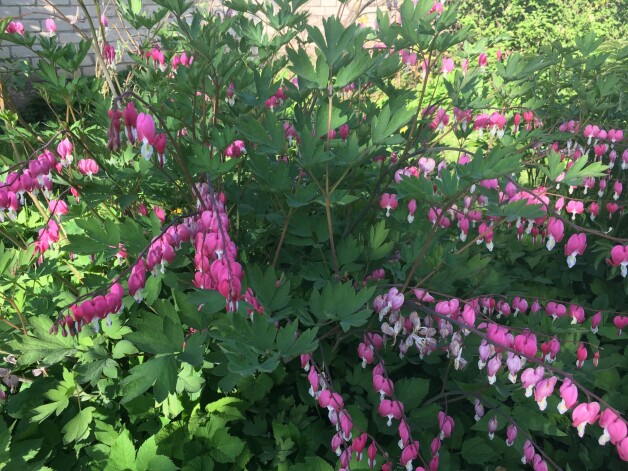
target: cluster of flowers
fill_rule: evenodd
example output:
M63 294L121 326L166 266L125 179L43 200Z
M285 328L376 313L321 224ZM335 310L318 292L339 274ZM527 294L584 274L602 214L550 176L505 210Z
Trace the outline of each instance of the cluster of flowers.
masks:
M328 416L337 433L332 437L331 448L340 458L341 470L346 470L354 452L357 461L361 461L363 451L369 439L372 441L367 450L369 467L374 469L378 448L386 460L380 468L385 471L393 469L393 463L389 460L388 453L376 442L374 438L365 432L356 437L352 437L352 431L355 427L340 395L332 389L324 373L319 370L314 363L310 354L303 354L301 358L301 366L307 372L310 385L309 393L316 399L319 406L328 409ZM373 390L379 395L378 414L387 420L387 426L392 426L394 420L399 421L397 428L399 438L398 445L401 451L399 464L409 471L413 469L417 471L436 471L439 467L439 452L442 446L442 441L451 437L454 427L454 419L441 410L438 414L438 434L431 442L431 458L427 468L421 466L414 468L413 461L419 457L420 443L413 439L404 408L404 404L395 397L394 384L387 374L383 362L379 361L372 370ZM358 347L358 354L364 366L375 363L376 352L382 349L386 338L376 333L367 333ZM512 446L518 434L517 425L511 424L507 430L507 445ZM540 456L529 458L536 463L534 469L540 471L548 469ZM493 438L498 425L496 416L488 424L489 438ZM480 401L475 400L476 420L480 420L484 415L484 409ZM532 446L529 441L525 444Z
M338 136L341 140L346 141L348 137L349 133L349 126L348 124L344 124L339 127L337 131L335 130L337 129L332 129L326 134L328 135L323 137L330 140L334 139Z
M168 65L164 54L159 47L153 47L148 51L144 55L148 63L151 59L154 68L158 68L161 72L166 72ZM172 56L171 63L172 72L176 73L178 66L190 67L194 61L194 57L192 55L188 56L186 52L176 53Z
M79 304L75 303L70 308L70 312L53 325L51 332L57 333L60 328L63 337L69 335L73 336L81 331L84 325L91 323L98 329L98 320L105 319L111 314L116 314L121 312L123 308L122 299L124 296L124 289L121 284L116 282L110 287L105 295L98 295L90 299L86 299Z
M520 190L512 179L506 177L501 184L498 179L483 180L478 184L485 190L497 192L497 201L502 204L523 200L529 205L537 205L546 215L532 220L518 219L516 223L517 236L520 241L524 234L531 235L533 243L546 238L548 250L552 250L556 244L564 239L565 228L560 216L562 211L566 211L574 219L585 212L585 202L575 198L567 200L559 195L553 206L550 200L551 193L544 187ZM483 209L489 200L486 191L476 195L476 185L472 185L460 208L456 204L449 207L445 213L439 208L428 208L428 221L447 229L455 221L460 231L459 238L465 242L470 228L478 226L477 244L485 243L489 250L493 249L493 226L500 220L496 217L483 215ZM604 149L613 148L609 156L609 174L617 155L615 145L623 142L623 132L619 130L597 130L593 127L582 135L593 140L594 149L602 145ZM416 165L397 169L394 180L398 183L404 178L409 177L430 179L437 166L434 159L421 157ZM562 150L556 142L551 147L563 159L569 159L566 170L556 180L559 184L565 178L567 170L580 158L585 158L589 151L569 140ZM586 234L577 233L570 236L565 246L565 254L570 268L575 265L577 256L583 255L587 247ZM491 134L502 135L505 124L505 117L496 112L491 115L479 115L475 120L476 130L490 129ZM620 273L625 276L628 262L621 246L615 246L608 262L610 266L621 266ZM423 111L427 115L436 114L430 126L435 130L449 123L448 116L441 107L438 111L433 107ZM380 205L388 215L399 206L396 194L385 193L381 196ZM592 201L586 208L593 220L600 214L600 202ZM613 199L618 200L624 188L620 179L613 181ZM610 200L606 205L609 218L624 209ZM408 222L413 222L417 206L416 200L412 199L408 203ZM583 194L595 186L596 178L588 177L582 181ZM579 132L578 122L569 122L561 126L565 132ZM471 115L458 110L455 115L464 123L472 121ZM599 197L603 196L608 183L608 177L599 180ZM440 179L443 171L447 170L447 163L444 159L438 165L438 171L434 178ZM463 166L472 162L471 157L464 153L458 160L458 165ZM533 119L533 112L526 112L523 117L530 126ZM628 149L625 149L623 159L628 163ZM553 209L556 217L548 217L548 212ZM608 140L608 144L596 144L602 140ZM514 119L517 127L520 120ZM568 189L573 193L573 186ZM434 185L435 193L438 187Z
M25 28L22 22L16 21L10 21L6 28L4 32L7 34L15 34L22 35L22 37L25 33Z
M240 140L236 140L227 146L225 152L225 156L232 158L237 158L246 153L246 149L244 141Z
M419 61L416 53L408 50L402 49L399 53L402 62L408 70L416 66ZM455 70L455 63L452 57L443 57L441 63L440 71L443 75L444 78ZM483 71L488 65L488 57L486 53L480 53L477 58L478 67ZM421 74L424 79L431 65L428 58L426 58L420 61ZM463 76L466 76L470 63L468 58L463 58L460 65ZM386 48L385 44L376 44L375 48ZM502 53L499 50L498 60L501 60Z
M188 67L192 65L194 58L193 56L188 56L186 52L183 52L180 54L175 53L172 58L171 63L172 68L175 73L179 66Z
M4 221L5 216L14 221L20 209L25 202L25 194L31 194L34 198L41 192L45 198L49 200L48 206L51 214L56 215L67 214L67 204L62 200L52 200L53 181L52 176L53 171L60 173L73 162L73 146L70 140L65 137L57 146L57 152L59 156L59 162L53 152L47 149L38 156L20 164L18 169L7 174L6 180L0 182L0 221ZM84 175L91 176L99 171L98 163L91 159L81 159L78 163L78 169ZM78 192L72 187L72 194L77 198ZM59 232L52 229L53 233Z
M372 370L372 382L374 391L380 395L380 401L378 407L378 412L381 417L388 419L387 425L391 427L393 419L399 420L398 431L399 437L398 446L402 450L399 463L408 470L412 470L413 462L419 455L420 444L417 440L413 440L408 422L405 415L403 403L396 398L394 392L394 383L388 376L381 360ZM432 456L429 467L430 471L438 469L439 461L439 451L441 447L441 440L450 437L453 430L453 420L440 411L438 419L441 432L439 436L434 439L431 446ZM375 352L382 349L385 340L378 334L374 333L367 333L358 347L358 355L362 360L363 367L374 362Z
M250 289L242 296L242 281L244 274L242 266L236 261L237 253L237 247L228 234L230 224L226 209L226 201L224 193L220 193L216 198L212 198L210 187L204 183L196 186L203 200L202 205L207 209L201 212L192 223L190 237L194 243L195 251L194 262L196 271L194 283L198 288L217 290L226 300L228 312L235 312L238 308L238 301L242 299L253 306L253 310L259 313L263 313L263 308Z
M375 441L365 432L356 437L353 437L354 424L349 413L345 407L343 398L339 393L334 392L325 375L314 363L310 354L303 354L300 359L302 368L308 373L307 377L310 384L309 394L316 399L319 407L327 409L330 422L335 428L337 433L332 437L331 448L340 459L341 471L348 471L351 459L354 452L357 462L362 460L364 448L367 448L367 462L371 469L375 467L378 447ZM392 470L392 463L386 462L381 469ZM371 442L368 449L366 445L370 437Z
M431 315L426 315L422 320L416 310L405 317L400 313L405 301L403 294L393 287L386 294L377 296L374 301L374 310L379 316L384 344L391 337L398 346L401 357L405 356L409 348L414 344L421 358L437 350L439 341L447 343L447 355L454 359L454 368L459 369L465 367L467 362L462 356L465 337L473 330L483 336L479 349L478 369L487 368L487 379L490 385L494 384L505 360L509 380L516 384L519 371L521 384L529 398L533 395L541 411L547 408L547 398L553 394L558 379L549 365L556 359L561 347L559 340L555 338L542 343L540 347L541 355L538 359L539 343L535 334L525 329L515 336L509 327L497 323L490 318L495 314L495 319L528 313L535 314L544 310L546 315L555 319L567 316L572 317L572 324L583 324L586 320L584 308L575 304L569 306L553 301L547 302L543 308L538 299L529 306L526 298L516 297L510 303L490 297L476 298L466 302L454 299L439 302L426 291L419 289L413 290L418 303L435 304ZM557 409L562 414L573 407L572 422L582 436L586 423L593 424L598 418L599 406L589 415L591 403L578 404L578 387L566 376L560 389L561 402ZM601 424L609 438L600 439L600 445L610 441L615 445L621 458L628 461L628 440L626 436L626 423L610 408ZM373 350L368 347L376 344L363 342L358 347L358 355L364 366L373 362ZM619 336L628 323L628 316L616 315L613 320ZM587 357L587 350L581 342L577 350L576 367L581 368ZM602 312L597 312L591 318L591 330L595 335L602 320ZM523 370L527 361L541 365ZM599 351L594 354L593 363L597 367ZM476 320L482 314L485 320L476 326ZM606 425L613 423L612 432ZM476 404L476 417L482 417L478 412ZM605 417L612 416L612 421Z
M241 284L243 277L243 267L236 261L237 249L234 243L228 237L229 221L225 208L225 194L218 195L215 203L206 184L200 184L198 189L203 199L205 210L199 212L197 216L185 218L182 222L170 225L161 235L153 239L146 251L133 265L128 280L128 294L138 302L142 301L148 273L154 276L165 272L166 265L173 262L183 243L192 242L195 248L195 266L196 270L194 284L198 288L218 291L225 297L227 309L231 313L238 309L238 301L244 298L253 308L250 312L263 313L263 308L250 288L241 296ZM98 321L112 314L120 313L123 307L122 301L125 291L118 279L112 284L107 295L99 295L75 304L70 307L71 314L66 315L52 328L56 331L60 325L63 336L81 331L82 326L93 321L96 329Z
M147 62L152 59L154 68L158 68L163 72L167 69L167 66L164 54L158 47L154 47L150 49L152 50L146 52L145 55Z
M279 87L276 93L266 100L265 104L267 108L273 111L277 108L282 106L286 98L284 89L281 87Z
M24 202L24 194L29 193L36 195L41 191L49 199L52 195L52 169L57 170L57 159L51 151L46 150L36 158L31 159L24 163L18 171L12 171L7 174L6 180L0 182L0 221L4 221L5 214L11 220L15 220L20 209Z
M18 21L11 21L7 26L5 30L5 34L14 34L25 35L25 28L22 22ZM48 18L44 20L43 26L49 36L54 36L57 31L57 25L53 18ZM109 23L105 14L103 13L100 19L101 23L107 33ZM76 24L79 20L79 13L77 10L77 14L68 16L69 21L71 25Z
M156 134L155 119L149 113L138 113L133 102L129 102L123 111L115 109L109 110L110 126L108 146L110 150L115 151L119 150L121 146L121 118L124 122L125 128L125 134L129 142L133 144L137 141L141 142L141 155L147 160L151 159L153 152L153 148L157 153L158 163L162 168L165 164L165 153L167 142L167 137L165 133Z

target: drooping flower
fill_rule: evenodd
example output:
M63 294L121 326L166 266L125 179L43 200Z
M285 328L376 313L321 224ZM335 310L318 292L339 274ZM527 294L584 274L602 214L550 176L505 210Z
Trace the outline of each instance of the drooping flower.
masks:
M114 64L116 55L116 51L114 46L106 42L105 42L104 46L103 44L102 56L105 62L109 65L110 65Z
M449 416L442 411L439 411L438 415L438 419L440 432L440 439L442 440L446 438L450 438L454 428L454 422L453 418Z
M563 414L577 403L578 393L578 389L572 382L569 378L565 378L559 390L560 391L561 401L558 405L557 408L560 414Z
M625 421L616 413L611 409L606 409L600 413L598 424L604 431L597 442L602 446L609 442L614 445L619 444L627 435L628 430Z
M141 154L147 161L151 158L153 151L153 146L156 132L154 119L151 115L143 113L138 113L136 120L137 137L142 143Z
M73 157L72 153L73 149L73 144L66 138L59 143L57 147L57 151L61 158L60 160L62 167L68 167L73 161Z
M496 416L493 416L488 422L487 426L488 428L488 436L490 440L494 439L495 432L497 429L498 425L498 421Z
M461 65L463 76L466 76L467 71L468 73L469 64L469 60L465 58L465 59L462 60Z
M50 36L54 36L56 34L57 28L56 24L53 18L46 18L45 23L46 31L48 32Z
M561 242L564 236L564 226L563 222L559 219L552 217L550 217L546 224L547 232L547 241L546 248L550 251L555 247L556 243Z
M444 77L446 77L448 73L452 72L453 71L455 66L452 58L444 57L442 60L442 65L441 70L443 74Z
M576 215L582 214L584 211L584 205L581 201L577 201L571 200L567 203L566 208L567 212L572 214L572 220L575 220Z
M67 215L68 213L68 207L66 202L62 200L50 200L48 207L51 214L56 215Z
M591 425L595 423L599 416L600 405L596 402L592 402L588 403L583 403L577 406L572 413L572 425L578 429L578 435L582 438L584 435L584 431L587 424Z
M518 430L516 426L516 425L512 424L512 423L508 425L507 430L507 437L506 442L507 446L511 446L513 445L518 433Z
M410 224L414 221L414 216L417 208L417 204L415 199L411 199L408 204L408 209L409 213L407 219Z
M576 263L576 257L579 255L583 255L587 247L587 241L586 234L582 233L578 234L573 234L568 241L565 247L565 255L567 255L567 263L569 268L572 268Z
M398 202L395 194L384 193L381 197L380 202L380 207L387 210L386 213L386 217L390 217L390 209L395 210L398 206Z
M623 246L621 245L615 245L611 250L609 259L606 259L607 264L611 266L620 267L621 276L625 278L628 273L628 245Z
M541 411L545 410L547 406L547 398L553 393L557 380L558 379L554 376L544 379L537 383L534 392L535 399Z
M25 29L23 23L22 23L18 21L14 22L15 21L11 21L7 26L5 30L6 35L7 34L18 34L22 36L25 34Z
M537 383L543 379L544 373L545 371L543 367L540 366L535 369L531 368L524 370L520 377L521 383L525 390L525 396L528 397L532 396L533 390Z
M133 102L129 102L125 108L123 112L123 117L125 125L125 129L127 138L132 145L137 138L137 131L136 127L138 114L136 110Z
M417 458L419 451L419 441L414 441L414 442L405 447L402 452L400 460L401 465L405 467L407 471L411 471L413 468L412 461Z
M164 167L165 163L165 151L167 143L167 137L165 133L162 133L155 136L154 141L154 147L157 152L158 162L160 167Z

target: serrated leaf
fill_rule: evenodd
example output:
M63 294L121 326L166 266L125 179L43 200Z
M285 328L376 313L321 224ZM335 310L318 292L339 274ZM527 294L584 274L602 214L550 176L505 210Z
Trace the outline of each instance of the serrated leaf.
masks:
M32 335L19 337L16 342L17 348L21 353L18 358L18 364L23 365L30 365L41 361L47 365L50 365L62 361L68 356L72 356L77 352L75 339L72 336L64 337L60 334L50 334L49 331L53 324L51 319L44 315L30 318L29 322L32 328Z
M135 471L135 458L136 454L134 446L127 431L125 431L116 439L111 448L105 471L125 471L130 470Z
M78 412L78 414L65 424L62 430L63 435L63 442L66 444L76 441L80 441L86 438L90 432L90 425L93 419L93 415L92 414L95 409L94 407L87 407Z
M122 395L121 404L125 404L147 391L151 386L155 385L155 398L157 402L161 402L166 399L168 393L175 392L177 378L178 366L174 356L170 355L163 356L152 358L146 362L134 367L130 371L130 375L124 378L120 383L122 390Z
M237 409L236 405L242 404L242 401L233 397L225 397L209 404L206 407L206 411L210 414L218 414L226 421L239 420L244 418L243 414Z
M170 458L163 455L157 455L151 459L147 467L147 471L157 470L162 471L174 471L178 469L178 468L173 462Z
M135 461L135 466L138 471L150 471L157 468L151 468L151 460L157 456L157 446L153 435L142 444L138 450L137 455Z
M112 355L114 359L119 359L134 354L138 352L138 350L130 341L123 339L116 343L112 351Z
M219 463L230 463L234 462L239 454L243 451L245 444L240 438L230 435L227 429L221 428L212 435L209 441L211 447L210 452L211 456Z

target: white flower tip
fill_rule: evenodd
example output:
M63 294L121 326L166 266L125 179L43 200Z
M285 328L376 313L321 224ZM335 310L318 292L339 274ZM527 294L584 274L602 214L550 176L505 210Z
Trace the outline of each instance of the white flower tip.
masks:
M564 414L568 409L567 408L564 400L563 400L558 404L557 409L560 414Z
M579 437L582 438L584 435L584 431L587 424L587 422L586 421L577 426L577 428Z
M547 402L546 398L544 398L539 401L537 401L537 403L539 407L540 410L543 411L545 410L547 406Z

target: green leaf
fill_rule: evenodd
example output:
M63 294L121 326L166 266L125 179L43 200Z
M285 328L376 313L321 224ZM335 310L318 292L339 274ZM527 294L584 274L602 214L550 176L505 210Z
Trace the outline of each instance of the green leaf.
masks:
M169 302L161 301L155 302L154 308L158 311L158 315L148 312L143 312L139 318L134 321L137 331L126 335L125 338L133 343L142 351L153 353L173 353L182 351L184 338L183 329L174 308Z
M333 471L334 469L330 464L323 459L319 457L315 456L308 456L303 463L300 463L291 467L289 471Z
M80 441L88 437L90 433L90 425L93 419L93 415L92 414L95 409L94 407L86 407L80 411L76 416L66 423L62 430L63 435L63 442L66 444L76 441Z
M142 0L128 0L129 6L130 11L134 14L138 16L142 9Z
M151 459L146 469L148 471L158 470L161 471L174 471L178 469L171 459L163 455L157 455Z
M174 355L166 355L153 358L141 364L134 367L130 370L130 375L123 379L120 383L122 394L121 404L125 404L147 391L151 386L155 385L155 398L157 402L161 402L166 399L168 393L175 392L177 378L178 366Z
M75 377L73 373L64 368L63 373L63 380L59 382L56 388L49 390L43 395L52 402L36 407L34 410L35 414L31 419L32 422L41 422L53 413L59 415L69 406L69 398L73 396L76 388L75 383Z
M371 57L365 50L360 50L357 55L348 65L341 67L337 74L335 86L339 88L344 87L358 78L364 76L364 74L376 65L376 60Z
M585 166L587 162L586 159L581 157L575 161L574 165L567 171L564 180L560 183L570 186L574 186L581 185L585 177L601 177L605 175L605 171L609 167L601 162L594 162L589 165Z
M386 228L386 224L384 220L382 220L375 226L371 227L369 234L369 252L371 260L377 260L385 257L394 248L394 242L386 242L390 230Z
M116 343L113 349L112 354L113 359L119 359L131 355L138 353L138 349L129 341L123 339Z
M197 456L191 460L187 461L185 465L182 469L182 471L213 471L214 467L214 461L210 458L206 456L200 457Z
M390 137L398 131L402 126L408 122L413 115L415 111L406 107L405 97L401 97L391 104L386 104L377 115L373 117L372 124L372 140L373 144L382 144L390 142Z
M60 334L50 334L49 332L53 325L52 320L46 316L42 315L29 319L32 335L26 336L20 336L16 342L16 347L20 354L18 358L18 364L23 365L30 365L40 361L47 365L50 365L62 361L68 356L72 356L77 352L75 339L70 336L64 337Z
M236 406L242 404L242 400L232 397L225 397L209 404L206 407L206 411L210 414L214 414L218 415L226 421L240 420L244 419L244 416L240 410Z
M105 471L123 471L128 470L135 471L135 456L136 454L134 446L129 436L129 432L125 430L116 440L111 447L110 452Z
M340 323L342 329L345 333L353 327L359 327L367 323L369 318L373 315L372 309L368 308L354 313L341 316Z
M185 339L183 352L179 353L176 357L181 361L186 362L192 365L201 365L203 362L207 338L208 338L208 333L205 331L201 332L196 332Z
M135 466L138 471L151 471L151 469L156 469L150 467L151 460L157 456L157 447L154 436L151 436L141 445L137 453L137 456L135 460Z
M239 454L243 451L245 444L240 438L230 435L226 428L221 428L214 433L209 440L211 456L219 463L231 463L235 461Z
M430 382L428 379L420 378L404 378L395 382L395 393L397 398L403 403L407 410L413 409L419 406L423 402L429 391Z
M328 103L323 103L318 109L316 116L316 136L320 137L328 135L328 130L334 130L346 122L347 120L346 116L342 116L340 109L331 107L331 111Z
M200 392L206 380L201 376L201 372L196 371L190 364L184 363L181 370L178 375L176 389L177 393L180 394L186 391L191 396Z
M465 461L471 464L480 464L485 465L494 459L498 456L495 450L485 442L485 440L479 437L472 437L472 438L464 440L462 447L462 456Z
M327 80L327 77L322 84L318 82L318 76L315 71L314 67L307 53L304 49L299 49L298 52L288 47L287 52L291 64L288 68L301 78L316 84L323 89Z
M6 424L2 418L0 418L0 469L4 469L5 465L9 462L10 458L10 448L12 436L11 435L11 429L7 428Z

